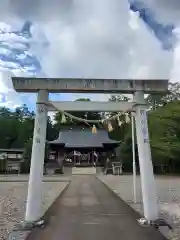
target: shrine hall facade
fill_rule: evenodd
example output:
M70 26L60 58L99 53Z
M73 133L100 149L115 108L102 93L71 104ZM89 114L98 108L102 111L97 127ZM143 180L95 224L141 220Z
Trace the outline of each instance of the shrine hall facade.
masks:
M60 131L59 136L56 140L50 141L48 143L51 150L54 154L54 159L58 159L63 156L67 164L68 161L74 165L92 165L95 161L97 165L98 164L102 165L105 159L103 158L109 154L115 155L115 149L119 146L119 142L110 139L106 130L102 129L97 129L97 133L92 133L91 129L81 128L77 128L75 129L71 128L69 129L64 129Z

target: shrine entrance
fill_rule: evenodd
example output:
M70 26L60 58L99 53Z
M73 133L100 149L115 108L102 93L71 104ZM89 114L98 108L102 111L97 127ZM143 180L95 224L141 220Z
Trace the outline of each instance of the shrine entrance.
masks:
M158 219L158 208L155 183L152 164L148 130L147 117L147 106L143 95L154 92L163 92L168 90L168 80L133 80L111 79L74 79L70 78L64 79L22 78L13 77L12 79L14 87L17 92L37 92L36 112L32 150L31 165L27 200L25 220L28 223L33 223L37 221L41 218L41 197L45 146L46 138L47 114L48 111L59 111L63 112L67 111L79 111L114 112L132 112L134 113L139 160L142 192L144 212L144 216L147 221L154 221ZM109 94L118 93L133 94L133 102L83 102L79 101L75 102L57 102L49 101L48 97L49 92L50 93L111 93Z

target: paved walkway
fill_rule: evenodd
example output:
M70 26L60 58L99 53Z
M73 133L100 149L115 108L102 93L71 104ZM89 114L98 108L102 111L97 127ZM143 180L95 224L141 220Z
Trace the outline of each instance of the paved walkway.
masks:
M72 175L93 175L94 174L95 176L96 172L96 168L94 167L78 167L80 168L76 167L73 167L72 170Z
M158 232L151 228L144 228L138 225L136 220L140 216L124 202L107 188L101 181L92 176L74 176L70 185L64 193L62 197L58 199L52 208L50 214L50 220L48 225L43 229L34 230L28 240L102 240L142 240L165 240L165 238Z

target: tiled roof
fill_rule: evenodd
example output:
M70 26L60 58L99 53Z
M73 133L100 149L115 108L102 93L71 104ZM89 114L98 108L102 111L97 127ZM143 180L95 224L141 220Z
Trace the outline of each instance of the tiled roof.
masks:
M65 146L67 148L83 148L104 147L103 144L118 144L118 142L113 140L109 139L107 131L100 129L97 130L97 133L92 133L91 130L87 129L81 130L77 129L73 130L75 129L71 130L62 130L59 134L59 135L58 139L48 142L51 144L61 144Z

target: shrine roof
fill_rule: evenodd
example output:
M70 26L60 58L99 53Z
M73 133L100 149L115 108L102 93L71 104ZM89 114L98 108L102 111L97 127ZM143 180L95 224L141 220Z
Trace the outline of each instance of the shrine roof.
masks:
M65 129L67 130L62 130L59 134L59 135L58 139L49 142L49 144L64 145L65 148L103 148L104 146L105 145L118 144L119 142L110 139L106 130L101 129L97 129L97 131L96 133L92 133L91 129L71 129L69 130Z

